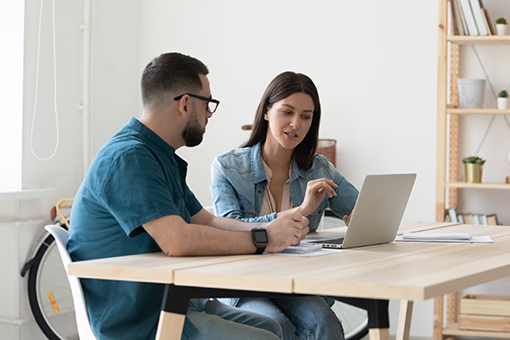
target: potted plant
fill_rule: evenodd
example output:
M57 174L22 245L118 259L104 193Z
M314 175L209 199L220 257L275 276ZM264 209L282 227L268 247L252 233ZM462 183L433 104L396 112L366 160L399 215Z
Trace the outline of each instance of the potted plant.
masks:
M504 110L508 109L509 99L509 95L507 91L505 90L503 90L499 92L497 100L499 110Z
M465 173L466 177L465 181L468 183L481 183L482 173L482 167L486 160L476 156L470 156L466 157L462 160L465 166Z
M506 35L507 23L506 19L502 17L496 20L496 29L497 35Z

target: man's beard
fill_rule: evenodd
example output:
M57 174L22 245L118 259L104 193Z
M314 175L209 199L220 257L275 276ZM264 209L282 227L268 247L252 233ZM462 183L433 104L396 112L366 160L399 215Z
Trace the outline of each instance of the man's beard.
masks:
M187 147L193 147L198 145L202 142L204 133L205 133L205 129L199 123L197 119L197 113L193 108L192 114L183 131L182 132L182 137Z

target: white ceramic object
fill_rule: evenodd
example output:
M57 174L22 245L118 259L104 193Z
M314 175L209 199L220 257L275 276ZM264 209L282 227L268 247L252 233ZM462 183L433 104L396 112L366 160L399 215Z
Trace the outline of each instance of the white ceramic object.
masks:
M459 92L459 108L467 108L474 109L483 108L484 97L486 84L486 79L474 79L459 78L457 81Z
M506 31L507 29L507 24L496 24L496 31L497 35L507 35Z
M504 110L508 109L509 103L509 98L507 97L498 97L497 100L498 109L500 110Z

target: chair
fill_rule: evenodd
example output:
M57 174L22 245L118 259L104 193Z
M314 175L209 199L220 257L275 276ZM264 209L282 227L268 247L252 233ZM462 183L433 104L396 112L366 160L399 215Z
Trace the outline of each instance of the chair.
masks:
M79 338L82 340L97 340L91 328L81 284L78 278L74 276L67 276L71 289L74 306ZM44 227L54 238L58 248L66 273L68 272L68 264L73 262L72 261L66 248L66 244L68 237L68 231L57 225L48 225Z

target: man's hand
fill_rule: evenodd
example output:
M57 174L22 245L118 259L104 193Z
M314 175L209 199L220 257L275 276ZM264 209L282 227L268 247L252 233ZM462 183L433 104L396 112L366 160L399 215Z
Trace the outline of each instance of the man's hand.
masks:
M291 245L296 245L305 238L305 236L309 231L307 218L298 213L294 212L294 213L283 214L268 224L266 228L269 242L266 248L266 252L278 252Z

